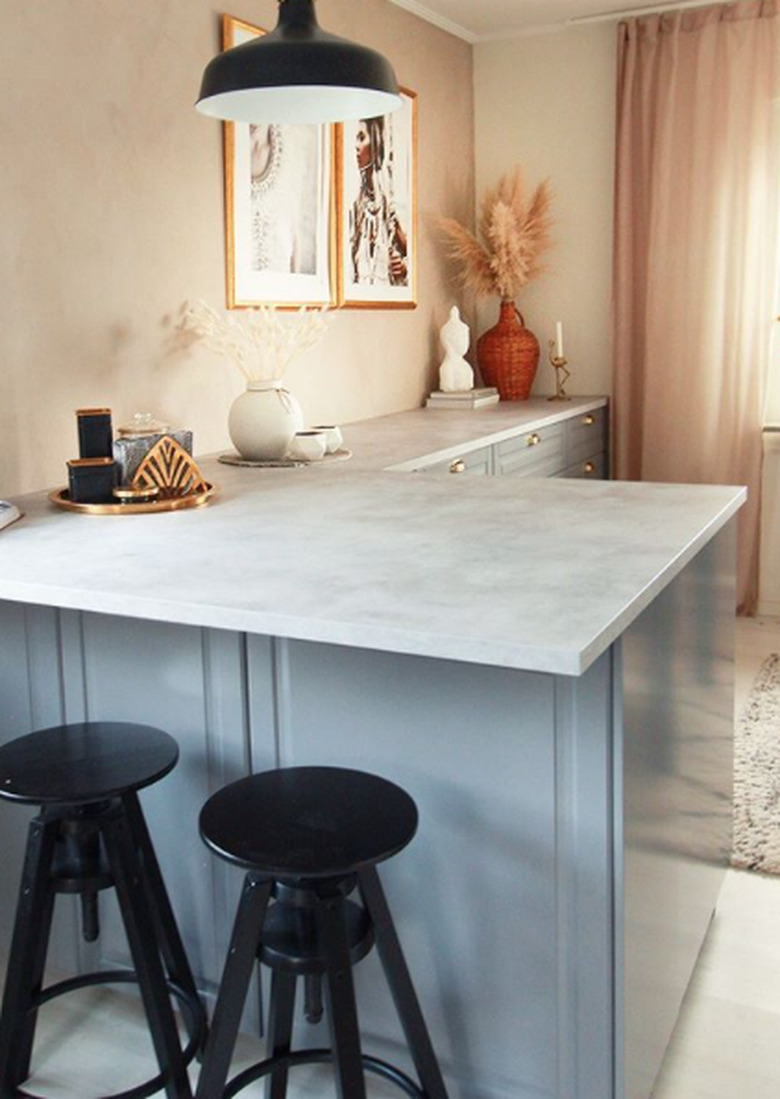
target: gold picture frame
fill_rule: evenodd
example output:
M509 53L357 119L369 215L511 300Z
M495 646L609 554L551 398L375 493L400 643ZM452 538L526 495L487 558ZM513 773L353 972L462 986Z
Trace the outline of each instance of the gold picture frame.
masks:
M339 298L342 305L349 308L376 309L411 309L417 306L418 205L417 194L418 135L417 92L401 87L403 105L397 112L374 119L338 124L337 158Z
M251 126L247 123L223 122L224 155L226 270L226 292L228 309L272 304L285 309L306 306L334 306L338 304L338 275L336 261L336 128L332 125L273 125ZM240 44L268 32L233 16L222 15L223 49Z

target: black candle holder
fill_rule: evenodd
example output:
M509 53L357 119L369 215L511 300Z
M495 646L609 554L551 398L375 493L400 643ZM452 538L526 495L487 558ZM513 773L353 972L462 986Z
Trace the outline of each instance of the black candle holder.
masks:
M111 458L113 445L111 410L104 408L76 410L78 427L80 459Z
M112 458L98 458L76 459L68 461L69 487L69 499L75 503L104 503L113 501L113 491L116 484L117 472L116 464Z

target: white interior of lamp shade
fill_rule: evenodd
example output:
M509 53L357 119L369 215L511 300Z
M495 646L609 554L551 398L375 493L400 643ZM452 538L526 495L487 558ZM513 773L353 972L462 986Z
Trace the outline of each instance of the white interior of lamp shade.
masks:
M400 96L372 89L337 86L313 85L293 85L282 87L248 89L214 95L197 103L196 107L203 114L226 120L250 123L270 122L287 123L323 123L355 120L383 115L400 108L402 101Z

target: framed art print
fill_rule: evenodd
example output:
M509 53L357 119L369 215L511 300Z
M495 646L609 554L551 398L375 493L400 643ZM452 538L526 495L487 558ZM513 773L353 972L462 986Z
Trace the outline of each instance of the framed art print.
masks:
M336 304L335 226L335 126L323 125L256 124L224 122L227 306L231 308L272 304L288 306ZM226 14L223 18L223 48L231 48L266 32Z
M413 308L416 304L417 262L417 93L401 88L403 106L392 114L340 124L339 128L338 171L339 203L339 285L342 305L367 308Z

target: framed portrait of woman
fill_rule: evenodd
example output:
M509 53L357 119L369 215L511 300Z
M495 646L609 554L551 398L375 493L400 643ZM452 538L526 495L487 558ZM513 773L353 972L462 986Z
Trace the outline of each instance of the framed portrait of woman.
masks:
M335 147L335 127L331 125L256 124L224 122L224 144L227 306L233 308L272 304L284 307L337 305ZM223 49L239 45L267 32L226 14L223 18Z
M416 307L417 261L417 97L415 92L401 88L403 106L392 114L340 124L338 130L338 153L339 222L338 233L339 285L342 304L351 308L412 308Z

